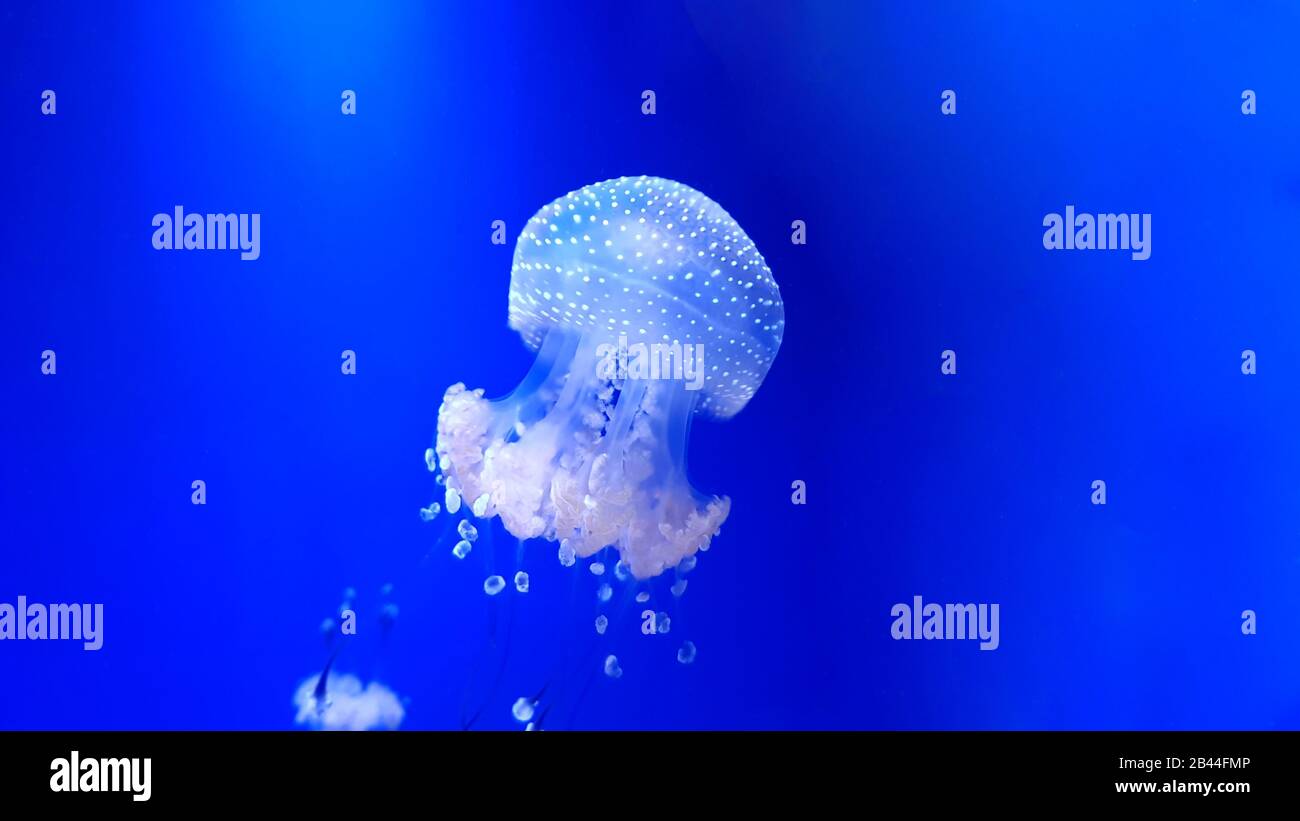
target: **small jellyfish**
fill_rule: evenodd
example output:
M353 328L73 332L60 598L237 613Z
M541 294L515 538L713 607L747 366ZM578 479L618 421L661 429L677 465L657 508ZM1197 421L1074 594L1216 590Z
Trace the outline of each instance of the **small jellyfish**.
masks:
M461 539L453 548L452 553L457 559L463 559L467 557L472 549L472 545L469 541Z
M655 632L658 634L665 634L670 632L671 620L669 616L666 612L660 611L656 613L655 622Z
M422 521L427 522L431 521L441 512L441 507L437 502L433 502L429 506L420 509L419 514Z
M678 578L670 588L670 591L674 597L681 597L684 593L687 587L688 581L683 578Z
M608 626L608 618L603 614L596 616L595 623L595 627L597 634L604 635Z
M570 567L574 565L576 561L576 554L568 539L564 539L560 543L558 551L558 558L560 563L566 567Z
M606 657L603 667L605 675L614 679L621 677L622 671L616 656L611 654Z
M337 626L337 624L333 618L327 617L322 621L320 627L320 632L327 637L332 636Z
M436 472L438 468L438 463L436 454L433 448L429 448L424 452L424 457L427 469L431 473Z
M697 565L698 558L695 554L684 558L678 565L676 569L678 575L685 575L692 571Z
M786 324L780 290L760 252L734 219L713 200L686 185L657 177L623 178L592 184L544 206L523 228L514 247L507 321L538 358L514 392L494 402L459 382L446 391L439 412L435 449L448 485L446 509L454 513L461 493L470 500L491 492L489 509L517 539L568 540L576 556L585 558L612 546L635 579L652 578L709 546L731 509L727 496L703 494L691 486L685 466L691 418L727 419L740 411L757 393L779 350Z
M627 564L620 559L615 565L614 572L615 577L620 581L626 581L630 576L630 571Z
M342 597L345 604L350 603L356 599L357 595L357 591L352 587L348 587L343 591L343 595Z
M471 509L474 515L479 518L485 518L490 499L490 495L485 493L479 496L472 504Z
M603 583L598 587L597 596L602 603L610 600L612 596L612 587L607 583Z
M696 654L696 646L689 640L683 642L677 653L677 658L678 662L684 665L689 665L695 660Z
M492 575L487 578L484 583L484 592L490 596L494 596L498 594L504 589L506 584L504 578L499 575Z
M386 604L381 608L380 615L380 620L382 625L387 628L391 628L395 623L399 614L399 608L397 604L391 602Z
M515 719L522 723L531 722L535 714L536 702L525 697L519 697L512 707L512 714Z
M530 581L528 573L519 570L514 577L515 588L520 593L526 593L529 591Z
M328 663L325 671L302 682L294 696L294 704L299 708L294 722L316 730L336 731L397 730L405 716L404 700L386 686L375 680L363 686L356 676L348 674L331 674Z
M466 519L460 521L457 527L457 531L461 538L467 541L472 542L476 541L478 536L477 528Z
M604 574L606 569L604 564L601 562L592 562L589 566L589 570L593 575L600 576Z
M454 514L459 511L461 504L461 497L459 492L455 488L449 487L446 489L444 498L446 509L449 514Z
M644 603L649 601L650 597L650 593L646 591L640 591L636 596L636 601L639 603Z
M381 596L385 597L389 596L393 593L394 589L394 585L391 583L386 583L381 586L380 592Z

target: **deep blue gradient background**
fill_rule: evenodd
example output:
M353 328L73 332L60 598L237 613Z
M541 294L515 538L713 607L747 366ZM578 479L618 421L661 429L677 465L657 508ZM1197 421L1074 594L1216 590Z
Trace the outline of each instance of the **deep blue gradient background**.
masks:
M252 2L121 7L43 3L0 10L0 170L4 177L0 250L0 600L104 602L107 644L98 654L57 642L0 643L0 728L291 728L293 689L325 662L319 624L352 585L364 624L338 669L380 679L409 700L405 728L457 728L464 694L488 701L481 727L509 727L508 704L539 686L551 661L591 640L590 580L559 568L549 544L529 550L534 592L511 600L515 632L500 688L473 673L492 616L481 589L484 549L458 564L415 514L435 490L422 462L443 390L456 380L506 393L532 361L504 320L513 236L537 207L576 187L622 174L657 174L696 186L726 207L765 254L786 299L786 341L762 391L736 419L694 427L690 461L697 486L733 497L732 517L696 572L671 636L646 638L620 624L621 680L594 679L571 726L671 728L1300 728L1300 460L1295 227L1300 216L1300 101L1294 49L1300 22L1289 4L1099 2L1051 11L1016 3L301 4ZM972 642L893 642L889 607L919 594L929 600L1001 603L1001 649L981 653ZM1041 218L1065 208L1153 213L1153 256L1043 251ZM190 210L262 213L262 256L152 250L150 218L179 204ZM373 619L387 582L402 615L385 641ZM671 661L683 637L700 647L693 667ZM491 220L506 220L512 245L489 244ZM959 375L940 376L939 352L957 350ZM1241 349L1259 351L1259 375L1240 374ZM958 116L939 115L940 91L958 91ZM339 375L342 349L358 351L359 375ZM58 376L39 374L42 349L58 351ZM340 115L341 90L358 91L358 116ZM39 115L43 88L58 91L58 115ZM1243 88L1259 93L1259 115L1239 113ZM1240 612L1258 611L1259 635L1241 635ZM1089 504L1092 480L1107 480L1109 504ZM807 221L808 245L789 243L791 220ZM193 479L208 481L208 505L189 503ZM792 480L808 482L808 505L790 504ZM645 88L658 92L658 114L639 113ZM497 569L514 572L498 531Z

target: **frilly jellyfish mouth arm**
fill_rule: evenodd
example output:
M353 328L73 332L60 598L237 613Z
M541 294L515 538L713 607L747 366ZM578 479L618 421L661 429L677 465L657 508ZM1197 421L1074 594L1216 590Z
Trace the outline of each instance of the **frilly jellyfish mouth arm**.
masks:
M605 546L616 547L636 578L653 576L707 545L727 514L729 503L724 497L706 497L692 489L685 473L686 439L698 395L679 380L607 379L600 372L601 351L609 336L596 330L580 334L555 328L543 342L536 369L506 399L490 402L458 385L448 390L440 413L437 452L449 486L471 501L482 499L482 513L499 516L507 530L519 539L569 540L578 556L588 556Z

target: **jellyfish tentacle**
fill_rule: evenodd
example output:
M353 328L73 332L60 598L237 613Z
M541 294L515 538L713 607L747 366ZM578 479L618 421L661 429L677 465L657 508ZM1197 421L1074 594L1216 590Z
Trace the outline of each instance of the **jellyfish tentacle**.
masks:
M610 608L611 619L606 632L589 635L576 653L565 655L542 689L552 694L543 706L534 722L539 728L549 721L563 720L562 728L572 727L600 667L599 660L609 649L612 638L626 628L636 586L627 584L615 607Z
M460 710L462 729L467 730L472 729L499 688L507 665L513 628L514 594L488 596L488 614L486 635L475 664L475 669L465 687ZM486 573L491 574L496 570L492 531L491 527L485 527L482 539ZM480 674L487 680L481 698L475 699L477 706L470 705L474 682Z

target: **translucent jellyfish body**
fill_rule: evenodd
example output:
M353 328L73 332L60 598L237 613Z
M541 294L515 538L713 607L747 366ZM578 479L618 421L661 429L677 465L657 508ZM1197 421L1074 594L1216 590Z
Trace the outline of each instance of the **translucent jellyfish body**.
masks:
M690 485L684 458L693 414L724 420L740 411L757 391L777 354L785 326L779 288L762 256L729 214L706 196L682 184L652 177L610 179L575 191L542 208L525 226L516 242L509 295L509 324L538 355L534 365L514 392L494 402L458 383L447 390L439 413L436 452L446 478L448 512L462 499L482 500L484 517L498 516L512 536L559 541L561 561L591 556L609 545L618 550L622 563L637 580L654 576L707 548L731 509L728 497L703 495Z
M512 707L512 714L516 720L526 723L531 721L535 715L536 707L536 702L524 697L519 697Z

